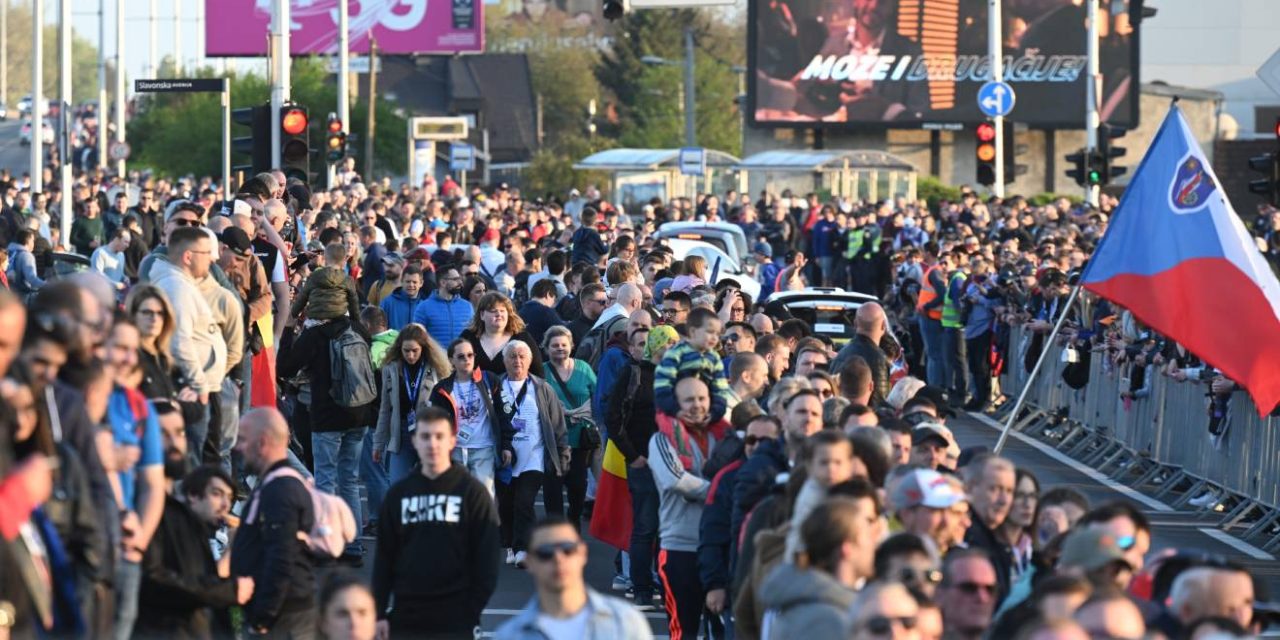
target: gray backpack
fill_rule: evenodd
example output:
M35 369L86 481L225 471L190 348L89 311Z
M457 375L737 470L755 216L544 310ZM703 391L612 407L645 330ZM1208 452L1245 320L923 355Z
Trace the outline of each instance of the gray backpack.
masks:
M330 343L331 372L332 382L330 394L335 403L342 407L351 408L362 407L374 401L377 396L376 380L371 361L369 346L362 336L349 326Z

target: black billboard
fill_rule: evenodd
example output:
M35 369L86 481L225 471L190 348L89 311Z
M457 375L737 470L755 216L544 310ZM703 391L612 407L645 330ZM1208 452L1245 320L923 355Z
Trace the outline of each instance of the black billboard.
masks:
M989 76L987 0L750 0L748 22L749 114L752 126L850 129L872 127L920 128L931 125L970 124L986 119L977 106L976 93ZM1070 0L1003 0L1004 78L1014 89L1018 100L1009 118L1036 128L1083 129L1087 71L1085 7ZM1101 94L1098 102L1103 122L1131 128L1138 123L1139 37L1129 18L1128 0L1102 0L1099 12Z

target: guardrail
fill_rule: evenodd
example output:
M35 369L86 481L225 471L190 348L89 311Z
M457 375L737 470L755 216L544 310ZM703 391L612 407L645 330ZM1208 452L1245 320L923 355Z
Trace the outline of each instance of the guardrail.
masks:
M1088 383L1079 391L1063 382L1062 346L1049 343L1047 361L1028 394L1027 405L1012 428L1044 442L1121 483L1159 499L1176 508L1198 508L1219 527L1268 551L1280 550L1280 437L1275 418L1260 418L1251 400L1242 392L1233 393L1229 402L1230 426L1219 439L1210 435L1208 386L1204 383L1176 381L1149 367L1148 394L1127 404L1121 393L1129 389L1128 365L1112 366L1102 353L1093 353ZM1023 359L1030 336L1019 327L1013 327L1000 386L1008 396L1016 396L1029 377ZM1003 422L1013 403L1008 401L996 415Z

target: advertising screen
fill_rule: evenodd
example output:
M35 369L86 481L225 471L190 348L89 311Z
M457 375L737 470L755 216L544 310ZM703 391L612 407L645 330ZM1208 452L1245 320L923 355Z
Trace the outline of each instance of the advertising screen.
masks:
M351 53L368 54L371 35L375 39L380 53L393 55L436 53L476 53L484 51L483 0L362 0L349 3L349 26ZM206 57L262 56L266 55L273 0L206 0ZM338 0L290 0L291 34L290 50L293 55L336 54L338 47Z
M748 46L751 120L753 125L840 128L875 126L913 128L935 124L969 124L985 119L977 104L977 91L989 77L987 0L762 0L750 2ZM1087 70L1085 7L1071 0L1003 0L1004 78L1016 92L1016 104L1008 118L1038 128L1083 128ZM1138 34L1129 21L1127 0L1101 1L1099 26L1101 90L1099 106L1103 121L1122 126L1136 125L1138 90Z

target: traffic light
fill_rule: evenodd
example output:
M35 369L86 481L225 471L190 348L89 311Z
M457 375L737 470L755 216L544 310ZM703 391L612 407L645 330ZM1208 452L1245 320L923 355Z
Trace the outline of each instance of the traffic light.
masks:
M622 17L627 11L629 7L629 0L603 0L603 17L610 21L615 21Z
M1014 122L1006 118L1003 123L1003 175L1005 184L1010 184L1016 181L1017 177L1026 173L1028 169L1027 165L1017 164L1017 156L1027 151L1027 145L1017 145L1016 131Z
M330 113L328 118L326 144L327 152L327 159L329 163L337 163L343 160L346 155L346 136L342 120L334 113Z
M281 105L279 122L280 130L280 168L287 178L297 178L306 183L310 183L310 149L308 135L309 116L307 108L293 103Z
M990 122L981 122L975 130L975 145L976 179L979 184L986 186L991 186L995 184L995 173L996 151L995 142L996 130L994 124Z
M1249 159L1250 169L1263 173L1265 177L1249 181L1249 192L1263 196L1266 201L1273 206L1280 206L1280 117L1278 117L1273 130L1275 139L1273 152L1254 156Z
M240 108L232 110L232 118L235 123L248 127L251 135L235 138L232 144L233 152L249 155L249 164L236 165L232 171L253 175L271 169L271 123L270 106L265 104L256 106Z
M1066 175L1071 178L1080 186L1100 186L1102 182L1101 159L1097 150L1090 152L1085 149L1081 149L1075 153L1065 156L1066 161L1073 167L1067 170Z
M1124 156L1127 152L1127 148L1112 146L1112 138L1122 138L1128 130L1124 128L1103 123L1098 130L1098 147L1097 151L1100 162L1100 185L1104 186L1110 184L1117 178L1127 173L1127 167L1115 165L1113 160Z

